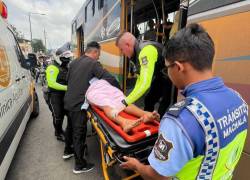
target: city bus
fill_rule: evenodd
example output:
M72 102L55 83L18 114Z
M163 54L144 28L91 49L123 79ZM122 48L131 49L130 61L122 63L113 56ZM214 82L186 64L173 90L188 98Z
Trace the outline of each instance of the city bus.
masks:
M159 1L146 0L142 1L106 0L87 0L73 20L71 28L72 30L72 48L75 56L77 57L81 56L84 52L84 47L88 42L93 40L98 41L101 45L101 54L100 61L105 68L117 77L117 78L125 90L127 77L123 75L125 74L128 76L126 69L128 62L122 55L118 48L115 45L116 38L121 31L125 30L134 33L134 27L141 26L146 23L150 19L160 19L160 16L162 16L162 9L161 2ZM175 1L168 1L172 3L165 3L166 12L174 12L178 10L179 6L179 2ZM146 29L144 28L141 33L142 35Z
M214 74L223 78L226 84L239 92L250 105L250 72L248 69L250 66L250 0L193 0L170 0L166 1L162 0L86 0L73 20L71 25L72 49L76 57L78 57L84 54L84 48L88 42L93 40L98 41L101 45L101 52L100 61L104 67L114 75L120 82L125 93L132 87L135 79L131 72L133 65L121 53L115 45L116 37L124 30L129 31L136 35L136 28L139 32L138 39L143 40L144 33L148 30L147 23L151 18L156 23L161 23L165 20L173 22L172 29L169 35L173 35L177 30L183 27L187 24L195 22L201 24L208 32L214 40L216 52L214 61L213 70ZM248 139L243 154L234 176L235 179L250 179L250 173L247 172L247 164L250 164L250 143ZM176 89L174 88L171 96L172 102L176 102L177 96Z

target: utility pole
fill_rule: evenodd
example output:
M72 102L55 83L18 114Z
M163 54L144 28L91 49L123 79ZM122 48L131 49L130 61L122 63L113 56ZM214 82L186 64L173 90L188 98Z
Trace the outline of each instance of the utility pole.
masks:
M47 48L46 43L47 45L46 40L46 32L44 27L44 38L45 48L45 53L47 50L46 46Z
M32 34L31 21L31 16L32 14L39 15L45 15L47 14L37 13L30 12L28 13L29 19L30 33L30 35L31 47L33 53L32 40L33 39Z
M29 11L28 15L29 17L29 21L30 33L30 37L31 49L33 53L32 40L32 34L31 21L31 16L30 18L31 14Z

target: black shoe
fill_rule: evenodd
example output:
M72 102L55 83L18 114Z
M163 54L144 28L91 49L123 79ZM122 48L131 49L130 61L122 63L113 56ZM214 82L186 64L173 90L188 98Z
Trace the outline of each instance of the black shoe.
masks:
M74 156L74 153L69 153L71 154L64 153L62 157L65 161L66 160Z
M65 140L65 138L63 134L60 134L56 135L57 140L60 141L64 142Z
M73 173L78 174L91 171L94 167L94 164L90 163L86 163L86 165L82 167L76 167L73 169Z
M73 150L71 151L66 152L68 151L64 151L64 153L62 157L65 161L66 160L74 156L74 151Z

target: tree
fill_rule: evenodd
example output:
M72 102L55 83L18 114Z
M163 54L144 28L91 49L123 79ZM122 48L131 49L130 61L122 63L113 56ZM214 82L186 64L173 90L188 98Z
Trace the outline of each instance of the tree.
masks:
M31 44L34 52L41 52L39 51L45 52L45 47L41 39L32 39L32 43Z

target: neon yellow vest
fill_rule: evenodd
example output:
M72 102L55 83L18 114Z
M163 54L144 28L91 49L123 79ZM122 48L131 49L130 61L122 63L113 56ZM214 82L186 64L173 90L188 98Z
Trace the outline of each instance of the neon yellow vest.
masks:
M205 168L204 167L204 160L208 156L199 156L191 160L176 174L176 178L182 180L189 180L202 179L207 180L211 179L216 180L228 180L232 179L232 174L240 158L243 149L247 134L247 129L238 134L233 141L229 143L226 147L220 149L218 144L217 156L214 160L214 166L211 175L206 177L206 175L202 178L201 174L207 174L201 172L201 168L205 169L211 165L212 163L205 164ZM191 106L187 107L194 115L203 128L203 130L205 125L201 122L208 117L202 117L197 111L209 113L211 117L211 122L214 120L211 114L201 102L194 98L192 98L193 101ZM206 148L206 152L209 150L208 143L209 140L207 132L205 132L206 136L206 143L207 141ZM243 122L247 122L247 119L243 119ZM212 141L216 141L216 138L212 138ZM214 128L216 132L218 128ZM198 108L202 108L202 111ZM211 151L214 148L210 148Z
M240 156L242 152L244 144L247 134L247 129L236 136L236 138L229 144L224 148L220 150L219 155L215 169L212 178L214 180L230 180L232 177L232 173L234 169L240 158ZM183 168L176 176L178 179L183 180L195 180L199 172L201 163L202 163L204 156L198 156L197 158L193 159L186 164Z
M48 85L48 87L59 91L65 91L67 90L67 86L65 85L64 85L57 83L57 77L59 73L59 68L56 66L52 64L47 67L45 73L46 71L46 78Z

